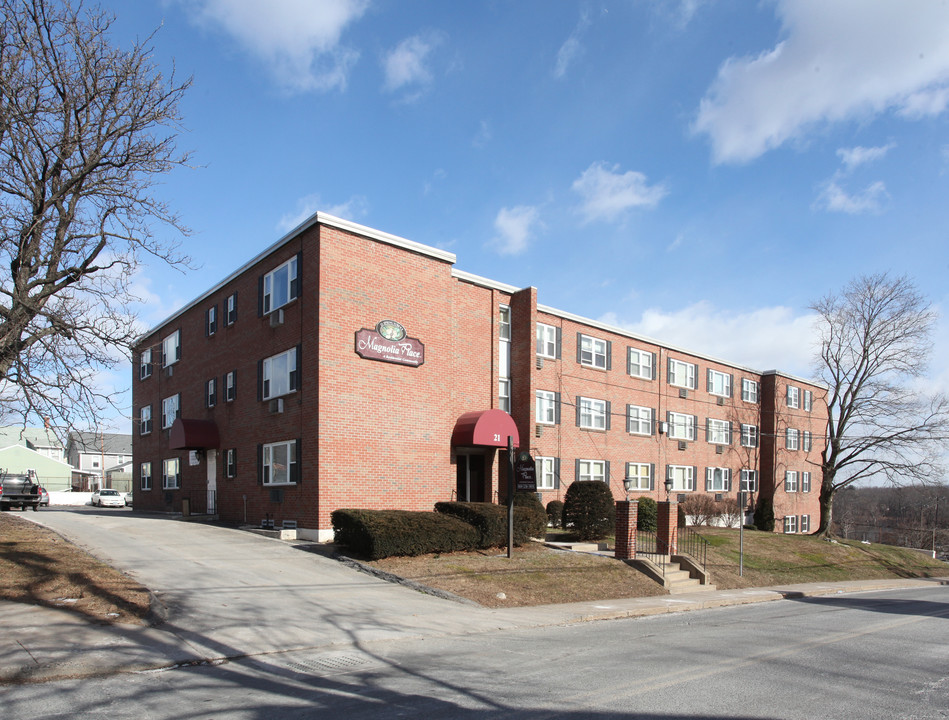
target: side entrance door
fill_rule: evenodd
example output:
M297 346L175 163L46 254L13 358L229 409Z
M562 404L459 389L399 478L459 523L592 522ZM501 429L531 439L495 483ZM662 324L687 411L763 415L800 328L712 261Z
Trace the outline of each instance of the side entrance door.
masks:
M485 502L485 458L483 454L457 454L457 473L456 496L459 502Z

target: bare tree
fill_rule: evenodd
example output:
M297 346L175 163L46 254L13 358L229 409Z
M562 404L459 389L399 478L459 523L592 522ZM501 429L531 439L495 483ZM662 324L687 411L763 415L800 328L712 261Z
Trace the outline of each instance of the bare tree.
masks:
M178 267L188 265L177 239L188 232L153 191L157 178L188 161L187 153L178 153L175 142L180 126L178 103L191 82L165 78L151 59L150 39L122 50L109 40L113 16L68 0L0 0L0 264L4 269L0 275L0 399L8 416L13 412L25 420L43 416L72 426L79 418L91 424L112 399L96 387L96 374L123 361L137 332L132 278L142 259L152 257ZM172 229L174 240L152 234L155 225Z
M837 491L863 479L874 477L897 481L929 482L940 479L938 460L949 430L949 406L944 396L921 393L914 386L925 372L931 349L931 334L937 315L909 279L881 274L856 278L838 295L828 295L812 306L820 320L820 345L817 376L827 385L828 416L826 446L822 456L822 479L820 491L821 516L817 534L828 535L831 531L833 499Z

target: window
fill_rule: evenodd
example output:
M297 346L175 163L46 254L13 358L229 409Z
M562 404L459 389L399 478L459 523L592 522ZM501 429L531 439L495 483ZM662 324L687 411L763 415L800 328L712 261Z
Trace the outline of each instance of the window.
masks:
M180 415L180 393L166 398L162 402L162 429L167 429L171 427L174 422Z
M151 462L143 462L140 466L140 490L151 490Z
M581 459L577 461L577 468L576 481L596 481L605 482L607 479L606 462L601 460L585 460Z
M180 359L180 331L177 330L165 338L162 343L162 362L164 367L170 366Z
M559 328L538 322L536 332L536 354L541 357L556 359L560 357L560 333Z
M577 423L580 428L599 430L609 430L609 403L605 401L591 398L577 397L577 410L578 412Z
M262 360L262 399L266 400L288 394L298 389L298 372L297 363L298 347Z
M217 391L216 378L212 378L206 382L206 407L211 408L215 406L217 398Z
M263 277L263 314L267 314L285 305L296 298L299 293L298 270L298 257L294 257Z
M801 448L803 451L810 452L812 445L812 437L810 431L802 431L801 442Z
M671 439L694 441L695 437L696 420L695 416L680 413L670 412L667 415L669 435Z
M235 323L237 319L237 291L231 295L227 297L225 307L225 316L224 320L225 326L229 326Z
M511 408L510 397L510 380L502 378L503 379L499 379L499 408L504 411L510 413Z
M627 405L627 432L640 435L652 435L654 424L654 412L652 408L631 405Z
M809 533L810 529L810 515L800 515L800 533Z
M232 449L225 450L225 477L230 478L236 477L236 449Z
M178 489L180 484L180 464L178 458L172 458L163 460L163 489L167 490L172 489Z
M500 306L499 311L499 338L502 340L510 341L511 337L511 321L510 308L507 306Z
M549 457L535 457L535 463L537 486L537 490L550 490L559 488L559 458Z
M714 467L706 467L706 492L729 492L731 489L731 470L728 468Z
M140 407L140 435L146 435L152 432L152 409L151 405Z
M543 424L555 424L559 423L559 410L560 402L559 393L548 391L538 390L536 393L536 422Z
M786 516L784 519L784 533L791 534L797 532L797 517L792 515L793 516Z
M142 351L140 357L140 379L143 380L151 376L152 372L152 352L151 347Z
M800 392L799 388L788 385L786 399L788 408L799 408L800 404Z
M799 433L798 429L786 428L786 450L795 450L795 451L799 449Z
M655 354L630 347L628 350L628 373L630 376L650 380L654 379Z
M757 492L758 480L758 471L747 469L742 469L740 472L740 491L745 492Z
M215 334L217 329L217 305L212 305L206 312L206 336L211 336Z
M262 481L264 485L282 485L295 484L298 478L297 469L297 443L295 440L262 445Z
M808 412L811 412L812 408L812 391L808 390L803 390L803 409Z
M630 491L650 491L653 487L653 467L650 463L628 462L626 465L626 479L632 480Z
M798 475L796 471L786 471L785 476L785 492L789 493L793 493L797 492L798 486Z
M741 424L741 438L740 442L742 447L758 447L758 430L757 426L749 424Z
M732 377L731 375L716 370L708 369L707 374L707 391L711 394L723 397L731 397Z
M225 402L232 402L236 397L236 371L230 371L225 376Z
M712 444L730 445L731 441L731 425L730 421L708 418L706 428L706 441Z
M759 398L759 383L749 379L742 378L741 393L741 399L746 402L757 403Z
M671 358L669 358L668 365L668 383L673 386L691 389L697 389L697 365Z
M811 489L811 474L808 470L801 473L801 492L809 493Z
M673 491L685 492L694 490L694 486L695 468L691 466L667 465L667 478L672 480L673 486Z
M609 359L610 343L606 341L578 333L578 362L585 366L603 369L610 369L610 363Z

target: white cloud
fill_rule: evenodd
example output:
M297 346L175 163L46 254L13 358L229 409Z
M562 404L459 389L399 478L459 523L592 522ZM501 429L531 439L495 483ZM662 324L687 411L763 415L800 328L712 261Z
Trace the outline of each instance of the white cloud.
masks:
M472 142L475 147L482 148L486 146L493 138L493 134L489 122L486 120L481 120L479 124L479 128Z
M539 208L532 206L522 206L510 208L503 208L499 211L494 223L497 234L489 243L500 255L515 255L523 253L527 248L537 229L541 226Z
M717 77L701 103L692 131L710 136L715 163L747 162L787 142L801 138L808 130L826 124L868 117L891 110L909 119L943 113L949 100L949 4L918 0L870 3L865 0L777 0L776 7L782 26L782 42L755 57L730 58L721 66Z
M590 26L589 13L585 8L582 12L577 25L571 34L561 47L558 52L553 74L555 78L559 79L563 77L573 62L583 55L584 49L581 43L582 36L586 30Z
M368 0L321 0L316 4L309 0L190 0L180 0L195 22L225 31L248 51L266 64L281 86L294 91L325 91L335 89L345 89L349 73L359 56L358 51L341 45L340 38L346 27L360 18L369 6Z
M841 159L844 166L844 170L848 172L861 165L872 162L885 156L887 152L893 148L895 144L891 143L885 146L873 147L863 147L859 146L851 148L841 148L837 150L837 154Z
M433 78L427 63L431 54L443 41L443 36L438 33L429 33L424 35L416 35L405 39L384 57L382 62L385 79L384 87L389 92L406 91L405 101L410 102L418 98L432 82Z
M629 209L637 207L654 207L669 192L663 184L649 186L645 175L635 171L620 173L618 164L610 167L604 162L594 163L573 182L572 187L583 199L580 211L586 222L599 221L615 221Z
M876 181L858 193L850 193L840 186L836 179L832 179L825 184L815 204L819 208L834 212L841 212L849 214L877 213L882 211L883 205L890 197L883 182Z
M282 216L276 226L279 232L288 232L305 221L318 211L351 221L359 221L368 214L369 204L366 198L362 196L354 196L344 203L333 205L328 205L323 202L319 194L312 194L300 198L297 202L297 209Z
M817 339L814 330L815 316L808 314L795 314L791 308L780 306L761 308L742 313L719 310L706 300L676 311L668 312L657 308L647 309L638 320L622 319L612 312L598 319L602 321L663 342L703 353L761 371L773 369L804 377L810 377Z

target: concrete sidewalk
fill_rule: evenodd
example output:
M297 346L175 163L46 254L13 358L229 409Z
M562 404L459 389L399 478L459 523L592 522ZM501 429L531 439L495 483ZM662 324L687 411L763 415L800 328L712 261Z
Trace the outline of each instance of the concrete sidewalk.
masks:
M4 641L0 649L0 683L34 682L164 669L189 664L213 664L256 654L346 647L357 642L475 634L499 630L532 628L690 611L786 599L949 584L949 579L878 580L806 584L642 598L503 609L488 609L423 595L373 578L400 619L396 627L389 616L376 623L365 617L358 633L321 613L310 616L311 632L291 643L262 647L254 623L203 633L198 637L176 624L174 616L156 627L94 624L68 611L0 601L0 627L4 628Z

